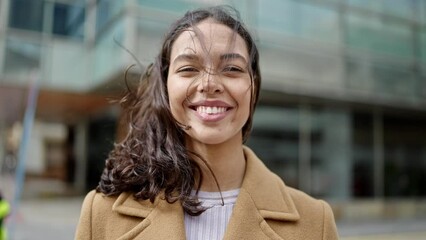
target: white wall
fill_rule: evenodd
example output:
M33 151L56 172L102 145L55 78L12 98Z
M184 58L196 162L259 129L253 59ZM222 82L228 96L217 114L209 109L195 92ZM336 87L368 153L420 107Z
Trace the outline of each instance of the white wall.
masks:
M28 173L39 174L43 173L47 169L47 164L45 156L45 140L47 139L57 141L65 141L67 134L67 129L64 124L56 123L48 123L36 121L32 130L31 135L26 164L26 169Z

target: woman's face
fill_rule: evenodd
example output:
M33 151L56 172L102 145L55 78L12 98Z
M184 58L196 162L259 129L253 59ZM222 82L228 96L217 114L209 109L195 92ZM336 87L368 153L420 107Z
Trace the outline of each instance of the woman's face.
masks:
M251 83L251 77L248 69L249 63L249 55L245 41L228 27L212 20L208 19L201 22L195 26L196 30L190 29L181 33L174 43L171 50L169 71L167 81L167 87L171 111L175 119L182 124L191 127L186 132L188 136L187 140L204 144L218 144L233 140L242 141L242 128L250 115Z

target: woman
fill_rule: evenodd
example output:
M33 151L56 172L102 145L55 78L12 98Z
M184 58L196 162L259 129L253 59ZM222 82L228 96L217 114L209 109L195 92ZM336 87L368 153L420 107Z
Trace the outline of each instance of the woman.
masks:
M167 34L160 53L153 66L149 67L136 94L130 93L122 100L130 123L127 136L110 153L98 188L87 195L84 201L76 238L81 239L325 239L337 239L337 232L331 208L325 202L314 199L299 191L285 186L281 179L267 169L251 150L243 145L250 131L254 109L258 98L261 80L258 53L255 43L243 25L224 8L214 7L189 12L175 23Z

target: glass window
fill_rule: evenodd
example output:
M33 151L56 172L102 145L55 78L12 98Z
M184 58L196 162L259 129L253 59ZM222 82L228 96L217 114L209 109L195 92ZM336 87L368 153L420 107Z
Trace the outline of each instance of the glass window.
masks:
M408 117L385 114L383 119L384 123L384 146L385 168L385 196L393 197L426 196L426 166L426 118L418 116L412 117Z
M416 20L417 16L415 11L421 6L421 1L415 0L357 0L346 0L347 5L368 10L371 10L380 13L385 13L385 14L404 18L408 19L412 19Z
M412 33L409 25L396 23L389 20L383 21L376 17L371 17L349 14L345 16L345 23L346 27L345 36L345 42L349 47L380 54L390 54L408 58L413 56L414 51L413 46Z
M394 65L374 64L372 67L372 76L374 80L374 91L378 93L390 96L394 96L416 99L418 98L418 84L417 79L415 75L408 67L399 65Z
M265 163L270 169L283 178L287 185L299 188L308 188L303 190L314 196L330 198L348 198L351 194L351 142L352 138L351 131L351 121L349 111L344 109L325 109L319 108L313 109L307 108L302 111L299 107L259 105L254 116L253 131L249 140L248 144ZM308 157L308 166L302 166L302 157Z
M107 159L109 153L113 147L113 144L116 140L115 136L117 121L115 118L108 116L102 116L94 119L90 119L88 124L87 143L88 146L86 155L87 157L86 187L87 191L94 188L98 185L100 176L102 175L103 170L105 166L105 159Z
M312 196L337 199L346 199L351 197L351 162L352 158L351 155L352 146L351 142L352 138L351 117L349 110L336 108L319 108L311 110L311 172L311 192Z
M348 5L371 10L377 11L381 11L382 7L382 0L345 0Z
M416 100L422 95L422 79L411 70L408 64L399 64L393 63L393 64L362 59L351 58L353 59L346 59L347 86L352 89L374 93L386 97L394 97L396 96Z
M420 59L423 63L424 65L426 62L426 31L422 31L419 33L420 37Z
M397 16L409 19L416 19L415 11L418 6L416 5L420 5L420 1L416 0L403 0L405 1L397 0L384 0L383 3L383 11L388 14Z
M66 89L69 91L84 91L90 88L89 87L91 82L86 70L89 69L93 69L93 65L89 64L89 59L85 56L87 50L81 42L75 41L65 41L62 39L58 40L52 41L49 47L48 64L50 68L46 68L46 72L50 75L45 74L50 77L49 88Z
M353 151L352 174L352 195L355 197L372 197L374 193L374 170L373 131L373 115L368 113L361 113L355 112L352 116L352 132L353 130L352 139Z
M42 31L43 25L43 9L44 5L43 0L14 0L10 2L9 25L9 27L23 29L27 30Z
M166 0L138 0L138 2L141 6L160 9L178 13L181 14L191 9L194 9L203 5L203 2L205 2L204 5L209 3L209 2L209 1L186 0L176 0L172 1ZM215 2L211 2L210 4L212 4Z
M416 9L418 16L418 21L419 21L424 24L425 22L426 24L426 1L420 1L416 4L418 4Z
M9 76L14 79L24 80L28 78L29 71L40 68L41 66L41 51L42 53L41 45L25 41L23 39L10 36L6 42L6 46L4 68L4 72L6 76Z
M68 4L55 3L54 8L54 12L53 33L56 34L68 36L76 38L83 38L84 31L85 11L84 7L68 5Z
M247 145L251 147L267 166L284 180L287 185L294 187L298 187L298 169L299 147L299 111L297 108L293 108L278 106L273 106L259 105L254 115L253 130L248 142Z
M374 83L372 75L372 69L371 62L363 59L347 58L345 60L345 66L347 77L346 75L347 86L351 89L359 90L367 92L373 91L374 87Z
M145 18L137 18L137 24L138 42L144 44L136 44L134 49L137 50L135 53L143 65L149 65L157 55L158 51L161 47L158 39L163 39L164 34L168 29L171 23L171 22L166 23L163 21L148 20Z
M103 32L102 38L98 39L94 53L94 65L91 72L92 76L92 84L98 84L117 72L121 71L123 67L122 62L117 60L127 52L122 48L115 41L119 42L122 46L124 38L125 22L125 18L120 18L119 20L114 22L107 30L108 31Z
M421 72L417 74L417 79L416 77L419 86L418 89L419 96L423 99L426 99L426 80L425 82L426 76L426 69L422 68Z
M337 10L311 4L307 4L290 0L275 0L271 1L263 1L259 3L259 13L258 28L273 31L304 38L318 40L335 42L339 41L339 36L338 17Z
M96 32L99 33L103 31L107 24L122 10L125 3L125 1L107 0L97 0L96 24Z

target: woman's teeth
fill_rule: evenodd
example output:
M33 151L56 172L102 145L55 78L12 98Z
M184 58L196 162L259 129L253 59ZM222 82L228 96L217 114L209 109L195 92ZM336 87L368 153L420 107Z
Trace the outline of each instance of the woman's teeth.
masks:
M225 107L216 107L202 106L198 106L196 109L198 113L211 114L216 114L225 112L227 108Z

